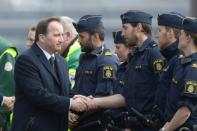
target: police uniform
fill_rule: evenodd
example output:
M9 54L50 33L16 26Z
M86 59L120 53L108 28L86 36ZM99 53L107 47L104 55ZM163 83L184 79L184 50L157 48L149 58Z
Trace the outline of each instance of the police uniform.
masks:
M166 65L162 74L161 75L160 81L158 86L156 96L155 98L156 104L163 113L165 108L166 102L167 94L171 85L171 81L173 76L173 71L175 64L176 60L178 60L174 57L177 57L179 54L178 44L179 40L178 39L173 43L172 43L167 47L166 48L161 50L162 55L166 58ZM172 28L181 29L182 27L182 21L184 18L184 16L178 13L172 12L168 13L166 13L159 15L158 16L158 25L159 25Z
M81 56L79 66L77 70L77 72L75 82L75 86L73 89L75 90L76 94L81 94L87 96L91 95L94 96L106 96L112 94L112 90L115 83L115 76L118 64L117 58L108 50L104 49L104 47L100 47L89 53L83 53Z
M113 55L109 49L107 49L103 46L102 46L90 52L86 52L82 54L81 55L79 66L77 70L75 85L75 89L77 94L81 94L87 96L91 95L96 96L104 96L112 94L112 89L115 83L115 75L117 70L118 62L117 58ZM76 28L79 33L82 32L87 32L93 29L99 28L103 26L100 15L87 15L83 17L82 17L77 24L77 28Z
M130 55L129 60L128 67L126 71L126 76L125 87L122 94L125 98L128 109L129 112L131 107L132 107L138 111L145 115L149 113L152 109L154 105L154 99L157 86L157 85L159 81L159 73L163 70L164 64L164 58L161 54L158 47L157 48L157 43L150 37L149 37L143 42L142 46L136 49L133 55ZM152 21L152 17L151 15L144 12L138 11L129 11L121 15L122 22L123 24L128 23L134 23L138 22L150 24L151 26ZM144 126L142 127L132 127L131 129L135 131L139 131L142 130L146 131L151 130L153 130L149 128Z
M180 107L185 106L191 111L191 115L190 116L187 120L182 126L188 127L191 131L193 125L196 124L197 120L196 112L197 98L197 52L196 52L186 57L180 58L179 58L174 69L173 74L172 82L170 90L168 94L167 104L165 112L165 115L166 121L170 121ZM187 18L183 20L183 29L194 33L197 33L197 21L189 18Z
M0 81L1 79L0 86L0 91L1 95L6 96L14 96L14 91L15 87L14 80L14 68L15 62L17 55L17 51L15 47L8 41L2 37L0 37ZM6 131L9 130L9 118L10 112L6 109L4 107L0 107L0 127L4 127L2 128Z
M79 67L78 67L75 80L75 85L73 89L73 90L75 94L79 94L87 96L91 95L94 96L104 96L111 95L113 87L114 87L116 78L115 77L117 69L117 67L119 63L117 57L111 53L111 51L103 46L101 46L89 52L89 51L82 53L80 57ZM77 24L75 26L78 33L85 32L89 32L98 28L100 29L100 28L104 29L103 24L101 20L102 17L99 15L86 15L82 17L81 17ZM90 130L96 130L100 131L104 129L101 127L91 127L87 129ZM91 122L102 116L102 114L97 112L97 116L98 117L94 116L93 120L88 120ZM79 125L80 127L80 122Z
M129 61L125 61L119 65L118 68L116 75L116 84L113 89L113 93L116 94L120 94L123 90L125 83L125 72L127 68L128 62ZM122 112L126 112L126 108L122 107L123 108L112 109L112 114L114 119L115 125L115 126L124 129L122 128L126 128L125 127L124 123L121 118ZM121 35L121 31L117 31L119 32L113 32L114 44L122 44L126 46L125 43L126 45L125 39Z

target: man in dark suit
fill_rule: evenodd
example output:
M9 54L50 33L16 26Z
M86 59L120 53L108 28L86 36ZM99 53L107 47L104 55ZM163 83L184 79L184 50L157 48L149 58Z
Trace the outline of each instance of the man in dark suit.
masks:
M22 54L18 59L15 66L16 100L14 110L14 114L12 131L66 131L68 126L68 114L69 110L82 111L86 109L86 106L82 99L74 100L70 101L69 97L69 84L68 69L63 58L59 56L56 52L60 50L63 42L63 34L64 34L62 25L59 19L55 17L51 17L43 20L39 22L37 26L35 38L35 42L32 47Z

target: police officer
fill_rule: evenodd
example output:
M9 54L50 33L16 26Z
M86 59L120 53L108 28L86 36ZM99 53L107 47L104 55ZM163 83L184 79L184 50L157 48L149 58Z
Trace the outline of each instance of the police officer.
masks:
M8 41L2 37L0 37L0 81L1 79L0 88L0 93L5 96L13 96L14 94L14 86L15 88L14 81L14 67L16 58L18 53L17 52L16 48ZM10 111L3 107L0 107L0 130L4 130L5 131L9 130L10 126L9 125L9 121Z
M122 92L125 82L124 83L125 77L125 72L127 67L128 61L128 55L131 51L131 47L130 47L127 45L123 36L121 36L122 31L117 31L119 32L113 32L113 36L114 42L116 49L115 47L115 52L117 55L121 63L118 67L118 69L116 75L117 81L116 79L116 84L113 89L113 93L116 94L120 94ZM116 126L123 129L125 128L124 122L120 119L122 119L122 112L126 112L126 110L123 106L123 108L113 109L112 112L113 118Z
M126 77L125 81L125 85L121 94L111 96L102 98L93 98L93 102L95 106L91 108L115 108L127 105L129 113L133 116L139 118L136 114L130 111L131 107L132 107L144 115L150 113L154 105L154 99L157 86L159 79L159 73L163 70L164 64L164 59L160 52L156 42L151 38L151 29L152 17L150 14L140 11L130 10L125 13L121 15L122 24L123 26L122 33L128 45L136 44L137 48L133 55L129 56L129 61L125 76ZM158 129L153 129L144 124L141 120L137 119L135 123L132 123L130 127L127 127L135 131L139 131L143 130L145 131L154 130ZM137 122L138 122L138 125L132 125Z
M178 39L180 34L180 30L182 27L182 21L184 18L184 16L178 13L174 12L168 12L170 13L166 13L159 15L158 16L158 34L157 36L159 44L160 50L162 54L166 59L166 65L162 74L161 73L161 78L157 90L158 88L155 99L156 101L156 106L157 104L159 108L163 113L166 103L166 96L170 87L172 78L172 74L175 63L175 59L177 59L173 57L177 57L179 55L178 42L179 42Z
M118 63L118 61L116 57L112 54L110 50L105 48L104 45L104 27L102 21L101 22L102 16L100 15L86 15L82 17L81 17L76 26L77 31L79 34L79 40L83 54L81 55L80 62L77 72L76 77L74 90L75 90L77 94L79 94L87 96L91 95L94 96L102 96L111 95L112 93L112 89L114 85L115 81L115 74L117 69Z
M165 116L167 121L165 125L163 126L162 130L167 131L172 131L177 130L181 128L187 128L193 131L192 127L197 121L196 117L197 93L197 19L195 18L184 18L182 26L183 30L181 30L181 34L179 38L179 43L178 47L184 52L185 56L185 57L179 59L173 73L172 84L170 91L168 94L167 105L165 112Z
M121 63L118 67L117 74L116 72L117 83L115 87L114 85L113 92L114 94L118 94L121 93L124 86L124 79L125 79L124 77L128 62L128 55L130 52L130 48L126 43L124 37L122 36L121 35L122 32L120 31L116 32L113 32L113 36L115 47L115 52L117 55L119 59L119 60Z
M75 79L76 70L79 64L79 58L81 53L81 49L80 45L78 41L78 34L74 26L73 25L74 20L69 17L65 16L61 16L60 19L64 29L64 43L62 44L62 48L60 52L62 56L68 64L69 72L69 78L71 83L71 87L74 87L75 82L74 77Z
M102 21L101 22L102 16L100 15L86 15L82 17L81 17L76 25L76 27L79 37L79 44L80 42L82 52L84 52L80 57L80 61L79 66L77 70L75 81L75 85L73 89L75 93L76 94L80 94L86 96L92 95L93 96L105 96L110 95L114 92L112 92L113 87L115 84L115 76L117 69L117 67L119 63L117 58L112 54L110 50L105 48L104 45L104 27ZM93 129L90 128L89 130L95 130L95 126ZM101 131L103 129L99 128L97 130Z
M130 44L136 43L137 48L132 57L130 57L128 70L126 72L126 84L123 92L123 96L125 97L127 105L128 105L128 110L132 107L139 111L140 112L145 115L149 114L150 111L154 104L154 99L155 95L156 87L159 81L159 75L163 69L164 63L164 59L160 52L156 42L151 38L151 30L152 16L149 14L141 11L137 11L131 10L121 15L121 18L123 26L122 33L125 38L127 43L132 43ZM131 127L131 129L135 131L135 130L139 131L140 130L147 130L145 131L152 130L151 128L145 126L140 120L139 122L141 123L141 127L137 126L135 127Z

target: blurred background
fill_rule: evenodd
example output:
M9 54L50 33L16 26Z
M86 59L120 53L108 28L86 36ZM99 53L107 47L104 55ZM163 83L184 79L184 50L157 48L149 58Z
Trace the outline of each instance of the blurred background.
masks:
M152 14L154 18L153 21L153 26L154 32L156 32L157 24L157 18L156 20L158 14L166 12L175 11L187 16L196 16L197 9L195 9L197 5L197 0L1 0L0 9L0 35L4 37L13 43L17 47L20 52L23 52L28 47L26 46L27 40L27 34L29 30L32 25L36 25L38 21L44 17L55 16L68 16L72 18L77 21L82 16L88 14L99 14L103 15L103 21L105 26L106 32L105 42L108 48L114 49L113 41L111 32L116 31L121 29L121 24L120 15L128 10L141 10L146 12Z

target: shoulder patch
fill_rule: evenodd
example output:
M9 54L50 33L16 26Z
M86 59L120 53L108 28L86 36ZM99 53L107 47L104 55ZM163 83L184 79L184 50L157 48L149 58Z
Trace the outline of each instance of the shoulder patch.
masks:
M103 69L103 78L105 79L114 78L114 72L113 67L109 66L104 66Z
M190 94L196 94L197 92L197 82L193 81L187 81L185 87L185 91L183 92Z
M111 56L113 54L109 51L107 51L103 54L106 56Z
M158 59L154 61L153 64L153 65L155 72L159 72L163 71L164 65L164 61L160 59Z
M197 68L197 64L195 62L193 65L192 63L192 68Z
M9 72L13 70L13 66L11 62L9 62L9 61L5 63L4 68L5 71Z

